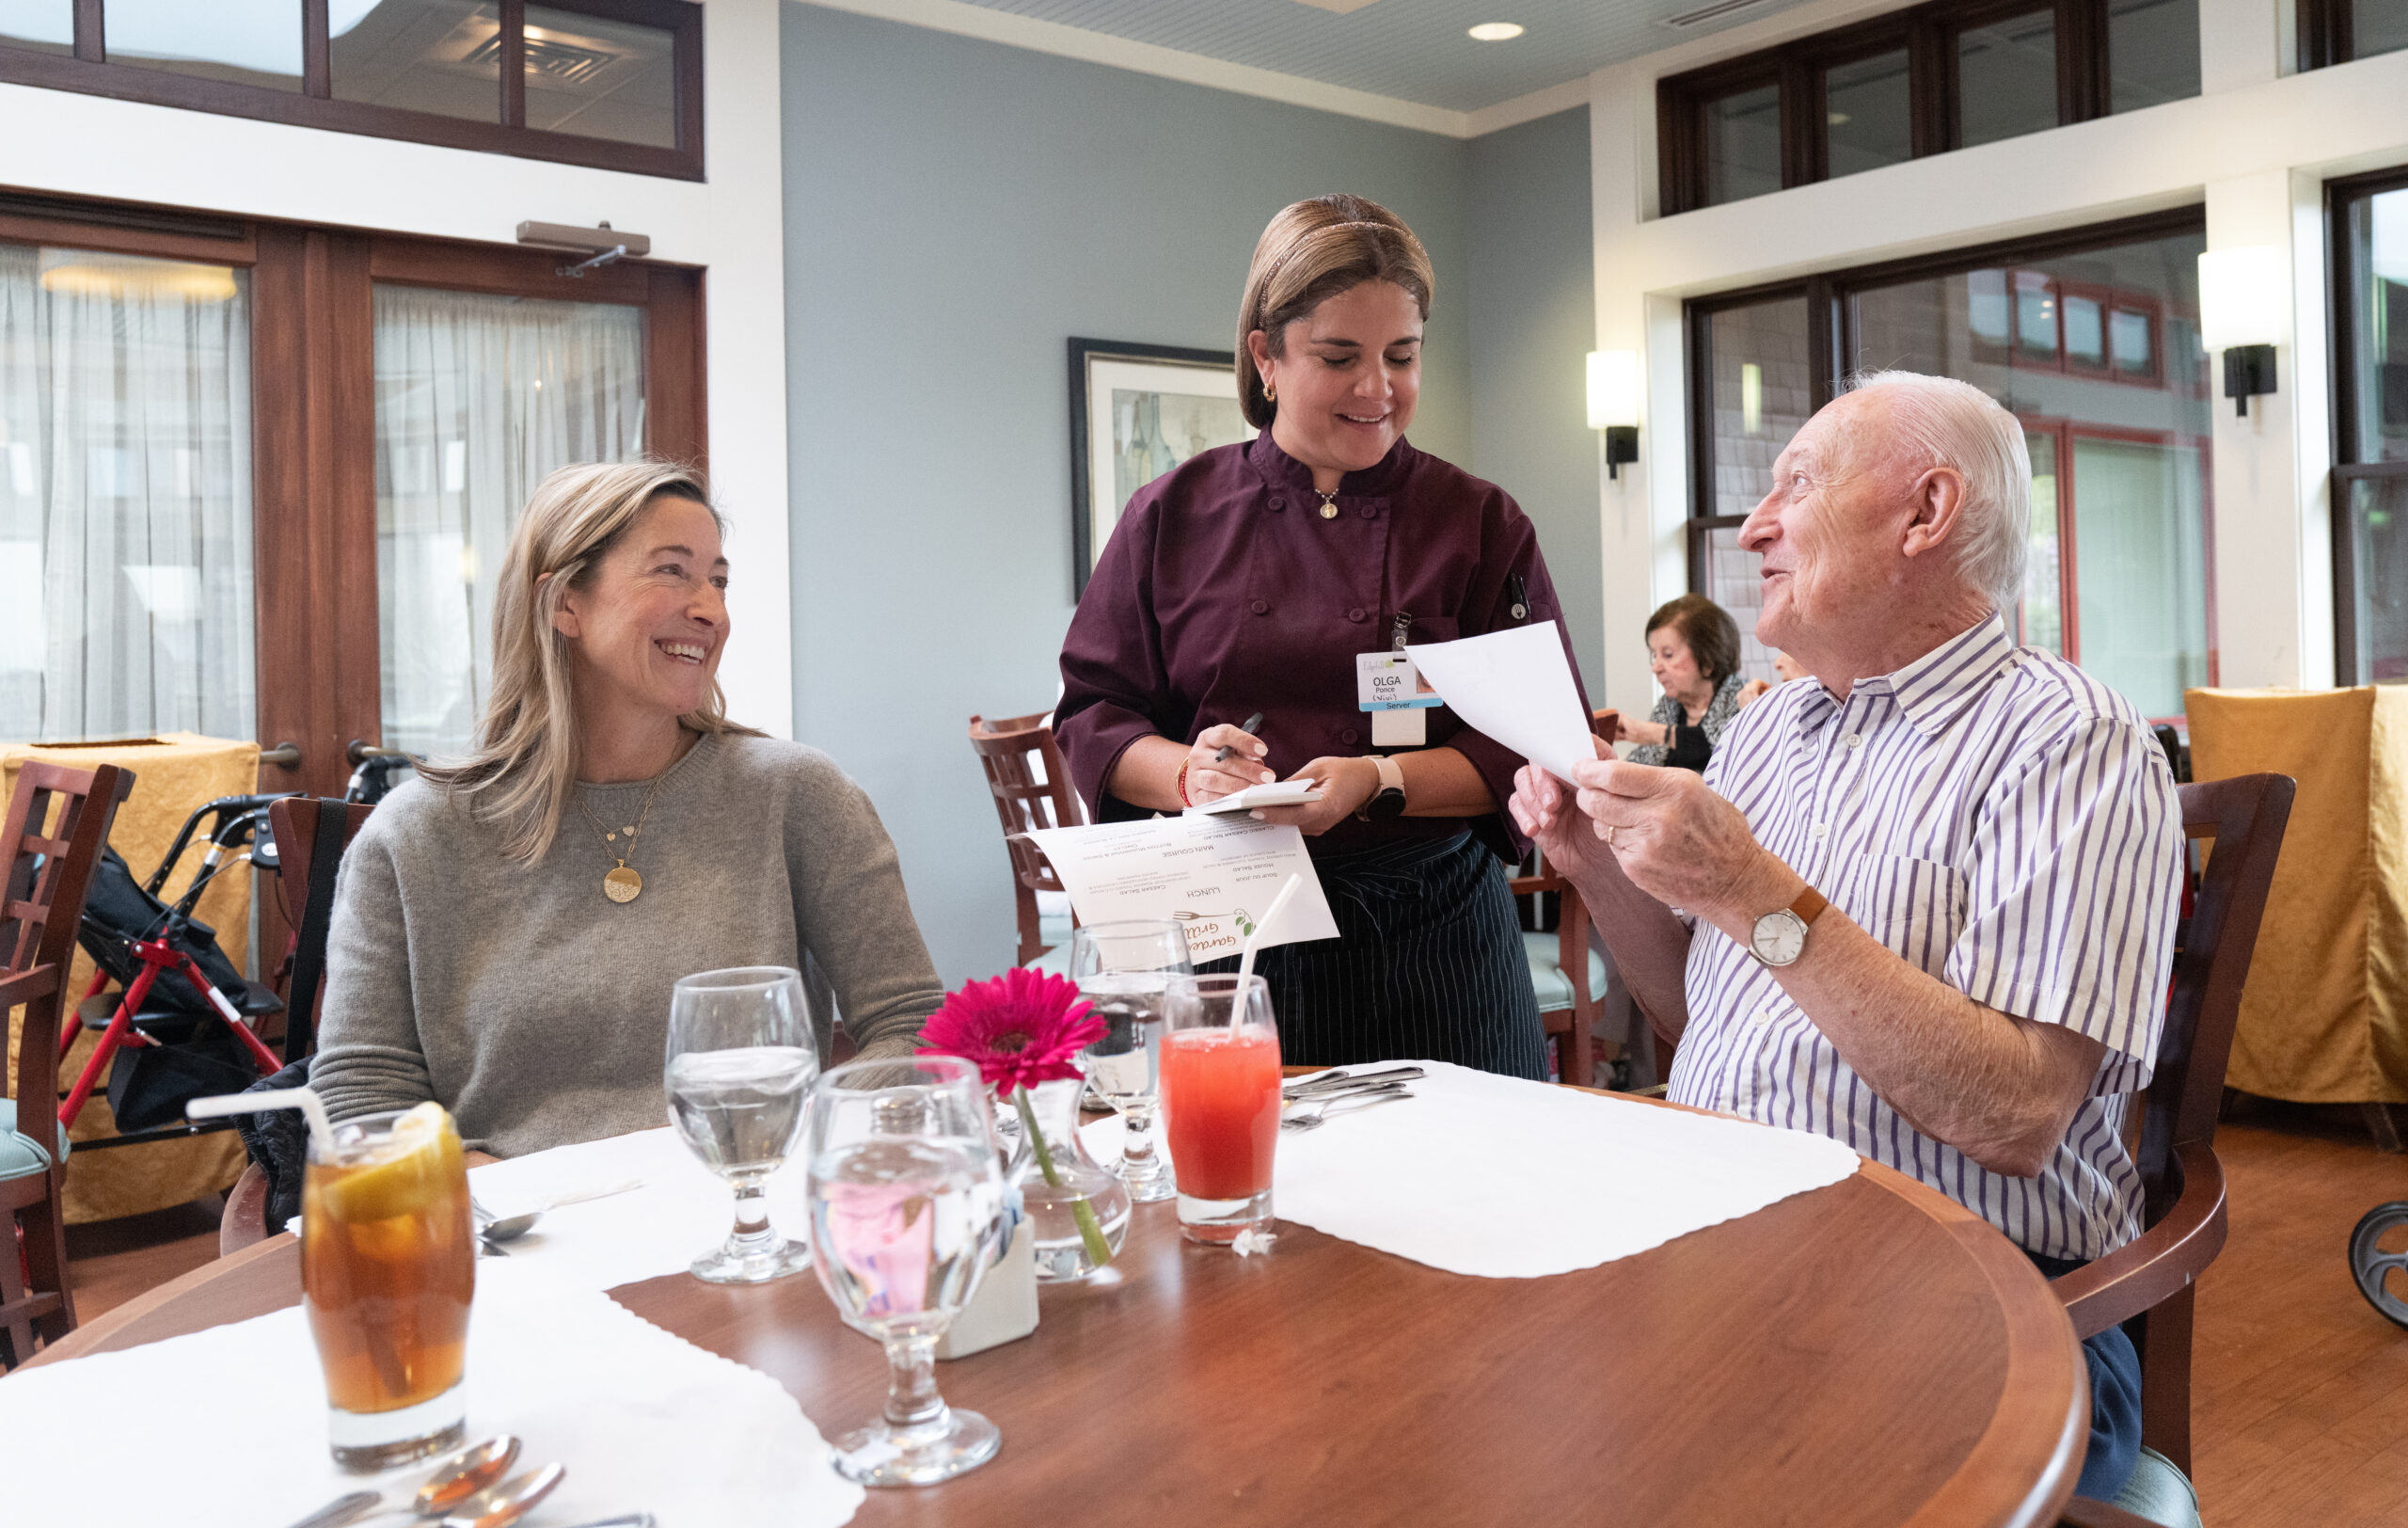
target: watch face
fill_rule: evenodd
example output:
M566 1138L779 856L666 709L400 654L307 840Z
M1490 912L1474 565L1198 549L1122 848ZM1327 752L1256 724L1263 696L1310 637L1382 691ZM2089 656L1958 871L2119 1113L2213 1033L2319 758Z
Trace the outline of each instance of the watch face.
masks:
M1794 963L1801 955L1806 934L1806 925L1793 911L1782 909L1757 919L1751 933L1751 949L1766 965L1782 966Z
M1401 816L1406 803L1404 791L1394 788L1387 788L1377 793L1366 808L1368 817L1375 820Z

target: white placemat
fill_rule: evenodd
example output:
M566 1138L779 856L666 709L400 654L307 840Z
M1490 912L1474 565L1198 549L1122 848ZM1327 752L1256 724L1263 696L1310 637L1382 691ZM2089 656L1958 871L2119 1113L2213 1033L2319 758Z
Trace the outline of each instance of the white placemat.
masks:
M688 1269L696 1257L725 1240L733 1226L733 1192L724 1181L703 1167L670 1127L548 1150L472 1169L468 1177L472 1196L495 1216L505 1217L558 1199L640 1178L642 1188L547 1211L532 1231L506 1245L510 1263L531 1265L589 1289L601 1290ZM804 1168L798 1157L771 1176L768 1186L772 1224L791 1239L809 1239Z
M648 1509L664 1528L834 1528L851 1519L864 1493L829 1467L823 1438L784 1388L765 1375L685 1343L599 1295L501 1260L481 1262L466 1365L469 1439L509 1430L525 1440L518 1470L560 1460L567 1478L527 1520L534 1528ZM398 1505L424 1476L418 1468L366 1478L338 1471L327 1455L323 1374L299 1307L149 1345L24 1371L0 1381L0 1432L10 1457L52 1465L14 1473L10 1521L175 1525L179 1528L278 1528L364 1485ZM59 1464L96 1457L96 1418L135 1448L126 1466L94 1472Z
M1275 1161L1274 1212L1277 1218L1450 1271L1486 1277L1537 1277L1595 1266L1846 1178L1858 1169L1857 1154L1829 1138L1680 1111L1428 1061L1412 1098L1339 1116L1319 1130L1281 1133Z

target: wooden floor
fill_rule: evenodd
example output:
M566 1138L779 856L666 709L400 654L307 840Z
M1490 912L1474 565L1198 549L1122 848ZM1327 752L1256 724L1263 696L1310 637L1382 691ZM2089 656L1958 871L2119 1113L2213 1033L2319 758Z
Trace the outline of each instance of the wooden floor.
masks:
M2380 1202L2408 1199L2408 1158L2375 1152L2356 1113L2257 1103L2221 1127L2216 1143L2229 1176L2232 1231L2226 1249L2200 1283L2194 1363L2195 1464L2208 1528L2354 1528L2408 1523L2408 1333L2378 1316L2358 1295L2347 1270L2346 1241L2358 1218ZM70 1233L79 1314L87 1319L215 1257L217 1204L214 1201Z
M2348 1269L2347 1239L2359 1218L2381 1202L2408 1200L2408 1157L2376 1152L2356 1112L2254 1102L2219 1127L2215 1144L2228 1174L2231 1233L2224 1252L2200 1281L2194 1341L2194 1415L2196 1482L2208 1528L2339 1528L2408 1522L2408 1333L2377 1315L2356 1290Z

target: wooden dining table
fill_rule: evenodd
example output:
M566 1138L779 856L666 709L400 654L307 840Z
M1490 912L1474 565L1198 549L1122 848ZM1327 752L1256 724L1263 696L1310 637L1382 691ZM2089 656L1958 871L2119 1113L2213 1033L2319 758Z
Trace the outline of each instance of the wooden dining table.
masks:
M1020 1525L1069 1520L1172 1525L1567 1524L2050 1525L2071 1490L2086 1443L2089 1406L2084 1361L2063 1308L2038 1271L1992 1228L1944 1196L1869 1161L1850 1178L1591 1269L1533 1280L1458 1276L1283 1221L1273 1250L1250 1257L1184 1242L1170 1203L1139 1204L1115 1267L1085 1284L1043 1287L1033 1336L938 1366L945 1398L994 1419L1005 1440L994 1461L943 1486L870 1491L855 1523ZM610 1296L653 1324L779 1379L826 1436L855 1426L882 1405L885 1366L874 1343L844 1327L813 1277L729 1288L678 1274L618 1287ZM151 1342L298 1303L298 1243L279 1234L97 1318L31 1360L38 1366ZM1566 1195L1612 1163L1560 1164Z

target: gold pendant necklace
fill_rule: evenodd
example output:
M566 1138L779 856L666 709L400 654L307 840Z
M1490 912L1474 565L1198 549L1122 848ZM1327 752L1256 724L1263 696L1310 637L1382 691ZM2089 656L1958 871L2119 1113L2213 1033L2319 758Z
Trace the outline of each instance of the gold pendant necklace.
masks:
M665 770L651 782L636 822L615 831L610 830L595 816L581 791L578 798L580 809L604 839L607 852L617 862L603 877L602 890L607 899L615 904L625 904L636 899L643 888L642 876L626 863L626 857L633 852L634 842L647 820L657 791L669 770ZM623 833L629 843L626 854L614 852L611 849Z

